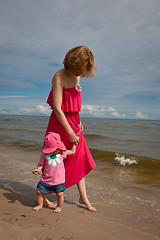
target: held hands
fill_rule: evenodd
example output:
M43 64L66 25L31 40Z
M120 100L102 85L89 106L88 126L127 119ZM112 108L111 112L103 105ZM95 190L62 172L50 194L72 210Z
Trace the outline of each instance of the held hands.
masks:
M74 134L76 133L73 132L69 134L70 140L71 142L77 145L79 141L79 137Z
M71 142L77 145L79 142L79 137L74 134L76 133L72 132L69 134L70 140ZM81 133L83 130L83 126L81 122L80 122L79 126L80 128Z

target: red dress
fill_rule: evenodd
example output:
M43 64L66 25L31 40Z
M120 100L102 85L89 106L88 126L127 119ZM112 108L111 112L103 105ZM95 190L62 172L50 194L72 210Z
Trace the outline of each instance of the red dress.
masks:
M76 153L73 155L69 156L64 160L65 170L65 187L67 188L79 182L86 175L93 169L96 167L95 163L89 150L83 135L81 131L80 130L80 117L79 113L81 109L82 96L80 91L79 91L74 87L75 88L71 88L63 89L62 106L61 108L64 113L67 120L76 135L80 137L79 142L76 149ZM61 136L61 139L65 145L67 149L71 149L72 148L72 144L69 139L69 135L68 133L60 123L57 118L54 112L54 111L52 111L46 132L47 135L50 131L57 133ZM53 110L53 90L51 90L47 102L50 106L52 110Z

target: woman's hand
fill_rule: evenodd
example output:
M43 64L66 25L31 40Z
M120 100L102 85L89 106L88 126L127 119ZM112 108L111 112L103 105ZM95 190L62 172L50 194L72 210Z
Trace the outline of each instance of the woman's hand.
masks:
M80 121L79 127L80 125L80 130L82 133L83 129L83 126L81 122Z
M74 134L76 133L73 132L69 134L70 140L71 142L76 144L76 146L79 142L79 137Z

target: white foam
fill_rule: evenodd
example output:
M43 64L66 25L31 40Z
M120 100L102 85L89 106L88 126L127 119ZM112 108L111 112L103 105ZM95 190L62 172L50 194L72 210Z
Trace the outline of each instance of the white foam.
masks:
M121 155L117 153L116 154L115 160L120 163L118 164L120 165L124 165L122 166L128 165L135 164L139 163L135 160L135 157L127 158L126 159L124 155Z
M11 187L10 183L5 183L4 185L5 189L11 190L12 192L17 193L23 195L18 191L17 191L13 188Z

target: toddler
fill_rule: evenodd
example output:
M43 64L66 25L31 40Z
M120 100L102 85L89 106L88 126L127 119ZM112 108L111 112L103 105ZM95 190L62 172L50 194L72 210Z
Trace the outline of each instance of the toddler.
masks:
M61 212L63 203L64 201L64 197L63 193L65 189L65 184L64 186L65 178L65 170L64 166L63 159L70 155L74 154L76 150L76 146L74 143L71 150L67 150L65 146L61 140L59 134L51 132L48 132L50 133L46 135L44 139L44 143L43 152L42 154L37 168L32 171L32 173L36 175L40 173L42 170L42 175L40 180L37 186L37 201L38 205L32 209L36 211L40 210L43 206L43 203L44 195L49 193L51 192L55 192L57 197L57 205L54 211L55 213Z

